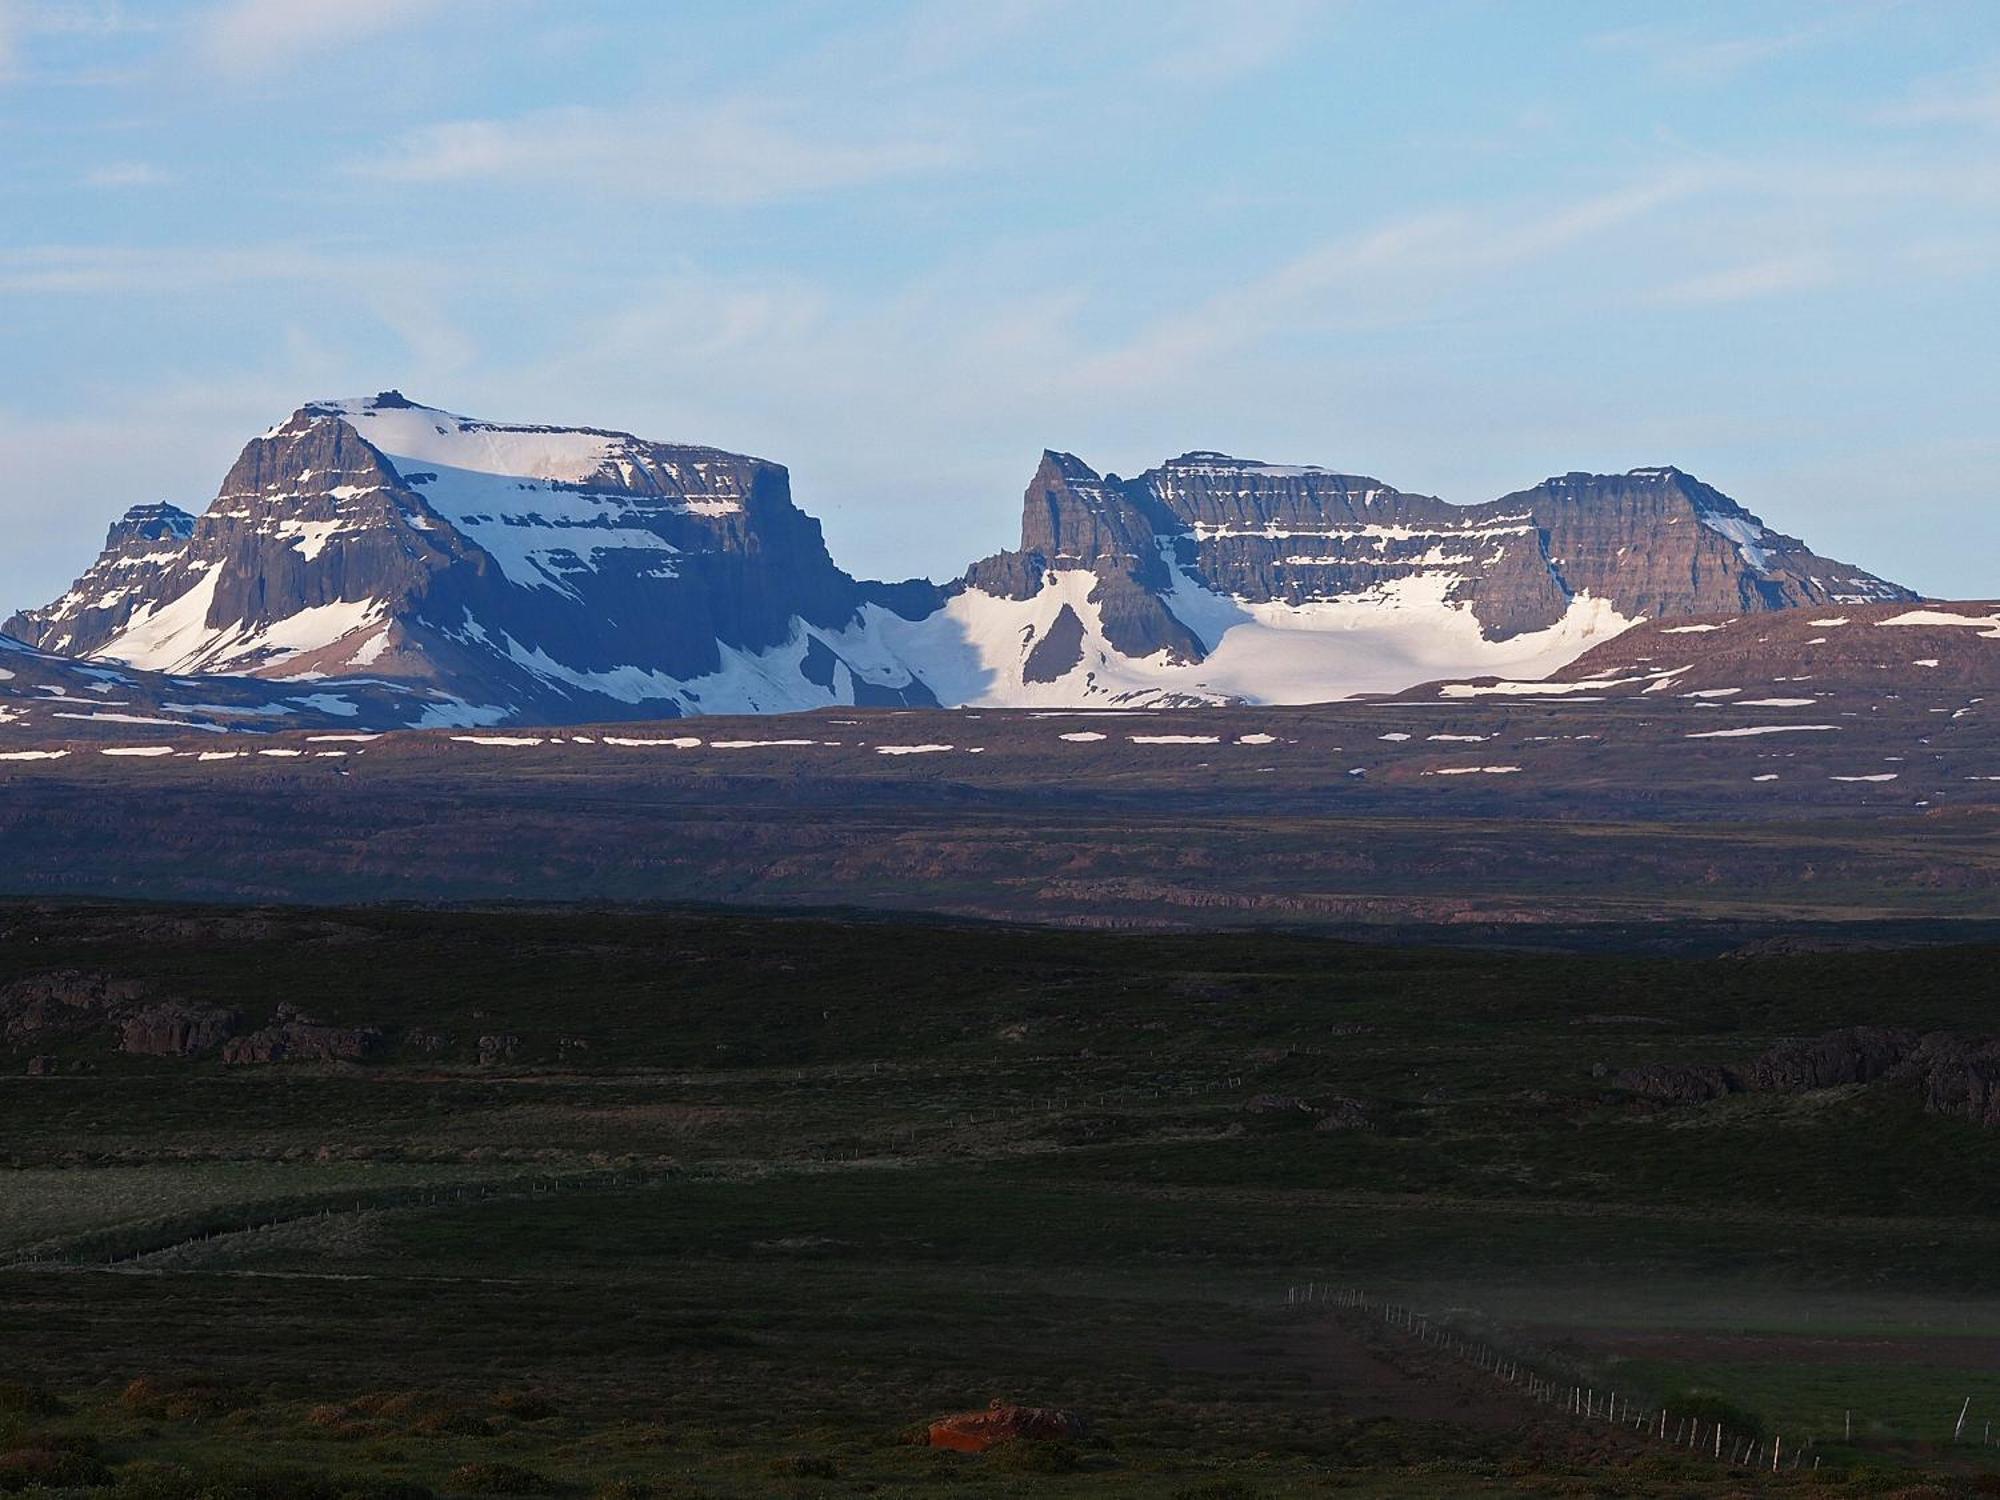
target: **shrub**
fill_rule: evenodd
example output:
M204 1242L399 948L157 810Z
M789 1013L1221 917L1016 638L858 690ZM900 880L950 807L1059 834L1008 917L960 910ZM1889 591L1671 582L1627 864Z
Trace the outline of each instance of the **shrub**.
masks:
M450 1404L437 1392L417 1390L373 1392L362 1396L350 1403L353 1411L390 1420L405 1420L427 1412L446 1408Z
M425 1413L409 1426L412 1433L430 1436L453 1436L484 1437L491 1436L493 1429L488 1420L475 1413L461 1409L436 1409Z
M93 1454L43 1447L28 1447L0 1455L0 1492L15 1492L31 1488L97 1488L112 1483L111 1471Z
M519 1421L532 1422L544 1420L558 1415L558 1408L552 1401L539 1393L523 1391L503 1391L494 1397L492 1404L494 1409Z
M1173 1500L1257 1500L1257 1492L1241 1480L1231 1479L1221 1479L1203 1482L1180 1488L1174 1492Z
M369 1479L342 1489L338 1500L437 1500L430 1489L413 1481L389 1479Z
M1670 1414L1670 1426L1683 1418L1691 1418L1708 1427L1719 1422L1727 1433L1740 1437L1761 1438L1767 1430L1762 1418L1712 1390L1700 1387L1690 1387L1673 1393L1662 1403Z
M549 1478L524 1467L504 1462L473 1462L459 1466L447 1476L446 1485L450 1491L476 1495L542 1495L554 1493L557 1487Z
M821 1455L800 1454L787 1456L774 1460L770 1467L774 1474L787 1477L824 1479L830 1480L839 1478L838 1466L832 1458Z
M39 1387L13 1381L0 1381L0 1414L27 1416L58 1416L67 1414L68 1407L54 1395Z
M1072 1444L1062 1441L1016 1439L999 1443L988 1449L985 1456L988 1463L1006 1472L1041 1475L1063 1475L1078 1472L1082 1466L1080 1454Z
M212 1378L198 1375L166 1376L141 1376L130 1382L120 1396L121 1403L130 1411L149 1418L183 1421L219 1417L250 1404L246 1399L230 1391Z

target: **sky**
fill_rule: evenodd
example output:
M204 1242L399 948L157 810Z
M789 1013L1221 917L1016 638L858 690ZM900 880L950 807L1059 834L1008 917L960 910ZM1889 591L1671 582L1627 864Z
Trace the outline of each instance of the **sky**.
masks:
M1191 448L1336 468L1467 503L1559 473L1677 463L1823 551L1943 597L2000 596L2000 4L1979 0L1848 3L1415 0L0 0L0 612L60 594L127 504L162 499L202 509L243 443L308 400L398 388L419 401L487 419L591 424L778 459L842 565L862 576L949 575L1018 539L1021 492L1046 446L1128 475Z

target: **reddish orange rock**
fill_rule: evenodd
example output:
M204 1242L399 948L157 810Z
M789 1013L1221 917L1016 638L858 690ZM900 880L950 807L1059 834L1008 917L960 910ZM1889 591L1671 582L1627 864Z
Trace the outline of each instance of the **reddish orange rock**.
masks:
M995 1400L986 1410L949 1415L932 1422L928 1429L929 1446L967 1453L980 1453L999 1443L1016 1439L1039 1440L1080 1437L1087 1431L1087 1424L1078 1414L1058 1409L1027 1407Z

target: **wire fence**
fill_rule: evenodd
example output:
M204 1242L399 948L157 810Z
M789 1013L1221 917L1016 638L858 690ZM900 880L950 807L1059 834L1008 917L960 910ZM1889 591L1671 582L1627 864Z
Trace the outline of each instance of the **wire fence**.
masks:
M1823 1439L1816 1434L1793 1439L1734 1429L1726 1420L1687 1410L1678 1413L1652 1398L1589 1383L1575 1375L1495 1345L1411 1307L1371 1296L1360 1289L1310 1281L1287 1287L1288 1306L1335 1308L1379 1324L1387 1331L1454 1360L1505 1387L1546 1412L1598 1430L1622 1431L1638 1442L1707 1459L1730 1467L1777 1472L1819 1469ZM1984 1422L1976 1433L1969 1431L1970 1397L1957 1410L1950 1443L1993 1446L1992 1423ZM1844 1413L1840 1441L1854 1442L1854 1415Z

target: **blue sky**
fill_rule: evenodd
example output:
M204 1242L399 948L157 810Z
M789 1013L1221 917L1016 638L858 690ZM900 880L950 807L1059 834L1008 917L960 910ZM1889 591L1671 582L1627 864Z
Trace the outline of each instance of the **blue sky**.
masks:
M390 388L474 416L615 426L778 458L851 571L945 575L1016 538L1020 492L1045 445L1127 473L1192 447L1343 468L1458 501L1484 500L1556 472L1677 462L1822 549L1942 596L2000 593L2000 4L1962 3L1538 3L1534 0L930 0L688 0L0 0L0 608L51 597L88 561L113 515L140 499L204 506L242 442L307 399Z

